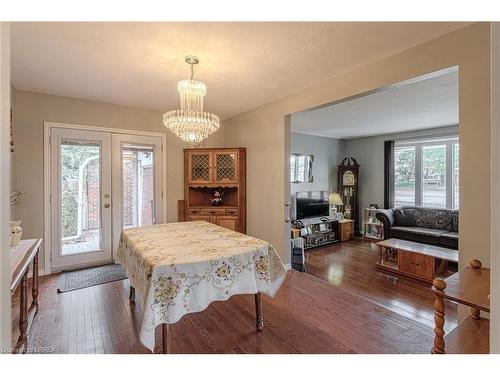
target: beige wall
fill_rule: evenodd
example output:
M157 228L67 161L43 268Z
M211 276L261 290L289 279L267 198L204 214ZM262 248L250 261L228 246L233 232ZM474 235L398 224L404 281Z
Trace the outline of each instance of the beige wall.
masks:
M285 160L284 156L286 141L284 115L331 102L455 65L459 65L460 139L461 143L460 164L460 205L461 209L460 232L460 261L462 266L474 257L481 259L485 265L489 265L490 239L490 175L489 171L490 153L490 43L489 22L470 26L351 72L333 78L305 90L230 119L225 122L225 145L247 147L248 190L247 195L248 214L247 223L248 233L269 240L284 256L285 180Z
M166 169L167 177L166 195L167 199L167 221L177 221L177 200L183 199L183 154L182 149L188 146L175 136L162 125L162 112L101 103L51 95L26 92L16 90L14 95L16 106L15 143L16 149L14 189L26 192L21 202L17 205L15 213L17 219L22 220L23 238L43 237L43 122L47 121L156 132L162 132L167 134L167 165ZM225 140L222 128L205 142L205 147L221 147ZM43 255L40 264L44 264Z

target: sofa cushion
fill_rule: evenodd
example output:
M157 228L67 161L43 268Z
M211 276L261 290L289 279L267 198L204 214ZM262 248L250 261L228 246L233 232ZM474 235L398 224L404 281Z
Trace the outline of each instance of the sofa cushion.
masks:
M395 224L395 226L404 227L411 227L415 226L415 209L405 207L403 208L397 208L393 209L394 218Z
M445 232L447 233L443 233L440 237L440 244L443 246L449 247L451 248L458 249L459 234L456 232Z
M396 238L403 239L411 241L425 243L435 245L440 245L440 236L447 232L446 230L438 229L427 228L417 227L403 227L398 226L390 228L390 238Z
M412 208L414 211L415 222L415 226L419 227L452 231L453 227L454 211L445 209L440 209L417 207L419 208Z

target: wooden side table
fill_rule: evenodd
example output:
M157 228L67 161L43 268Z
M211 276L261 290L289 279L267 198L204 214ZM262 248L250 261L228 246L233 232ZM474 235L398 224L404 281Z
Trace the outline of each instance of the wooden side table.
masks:
M349 219L338 220L339 240L341 241L345 241L352 240L354 237L354 222L356 221Z
M434 345L432 349L432 354L445 354L445 340L448 353L459 354L489 354L489 320L480 317L480 311L490 313L490 304L489 300L490 290L490 269L482 267L481 262L476 259L471 261L470 265L444 280L440 279L434 279L432 290L435 295L434 311L435 331ZM445 315L444 299L448 299L467 306L471 307L471 315L459 324L456 328L446 335L444 331Z
M20 287L20 306L19 327L20 333L16 344L14 348L14 353L26 353L28 345L28 333L35 315L37 314L39 305L38 300L38 278L39 274L38 263L38 257L40 245L42 241L41 239L29 239L20 241L19 245L11 249L10 263L11 269L11 284L10 286L11 294L14 294L16 289ZM32 303L28 309L28 275L31 263L33 272L32 292Z

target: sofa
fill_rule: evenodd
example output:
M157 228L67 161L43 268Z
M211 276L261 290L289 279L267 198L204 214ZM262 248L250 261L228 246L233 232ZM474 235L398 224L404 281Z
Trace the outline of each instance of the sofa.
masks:
M386 239L391 238L397 238L422 243L445 247L458 250L459 232L458 234L459 210L438 209L410 206L403 206L403 207L381 210L376 213L376 218L382 222L384 226L384 234Z

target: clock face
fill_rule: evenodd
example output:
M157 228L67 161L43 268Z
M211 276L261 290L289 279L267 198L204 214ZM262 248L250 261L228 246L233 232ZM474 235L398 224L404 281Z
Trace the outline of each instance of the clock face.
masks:
M345 171L343 175L342 182L344 186L354 186L355 182L355 178L353 172L351 171Z

